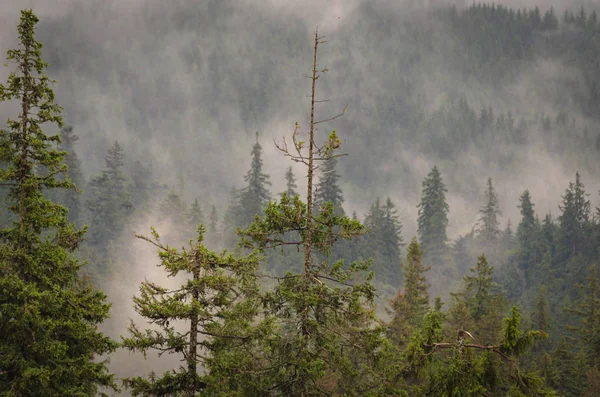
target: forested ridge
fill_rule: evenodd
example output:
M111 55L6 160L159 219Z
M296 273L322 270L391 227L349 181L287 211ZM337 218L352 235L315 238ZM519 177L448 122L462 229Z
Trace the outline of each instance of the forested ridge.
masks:
M149 64L127 64L123 45L69 34L88 13L112 14L98 3L40 22L32 10L21 10L14 48L7 51L7 81L0 86L1 113L9 118L0 131L0 228L0 396L106 395L173 396L433 395L438 396L594 396L600 393L600 215L596 176L599 170L600 23L594 10L515 9L491 3L408 10L404 16L391 4L358 3L329 37L298 19L281 20L251 3L208 2L193 8L185 2L171 8L150 2L134 23L152 34L131 41L132 60L147 57ZM236 43L233 14L241 13L259 25ZM163 47L177 52L175 58L151 60ZM221 29L219 43L205 41L212 29ZM287 110L311 116L290 121ZM95 105L106 121L91 112Z

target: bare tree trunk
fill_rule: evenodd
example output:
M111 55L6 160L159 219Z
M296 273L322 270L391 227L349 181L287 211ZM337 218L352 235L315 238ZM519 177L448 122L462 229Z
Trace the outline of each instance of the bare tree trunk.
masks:
M319 42L318 27L315 30L314 42L313 63L311 82L311 108L310 121L309 144L308 169L307 178L307 203L306 226L306 230L304 242L304 293L308 293L308 287L310 282L312 239L313 194L314 153L314 133L315 119L314 115L315 109L315 92L317 76L317 51ZM303 309L302 318L301 330L304 337L308 336L307 324L308 322L308 306Z

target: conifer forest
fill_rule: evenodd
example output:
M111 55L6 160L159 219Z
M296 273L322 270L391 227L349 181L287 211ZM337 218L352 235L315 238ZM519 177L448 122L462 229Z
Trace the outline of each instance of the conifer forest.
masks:
M600 396L600 20L597 0L501 0L497 2L384 0L176 0L4 0L0 2L0 290L0 397L169 396L292 396L512 396Z

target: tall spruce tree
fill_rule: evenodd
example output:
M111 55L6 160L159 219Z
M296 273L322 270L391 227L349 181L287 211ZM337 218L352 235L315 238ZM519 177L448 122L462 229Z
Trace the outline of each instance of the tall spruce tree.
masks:
M491 178L488 178L487 187L485 194L485 203L479 210L480 217L479 221L480 223L479 232L484 241L488 243L495 242L499 239L501 232L499 228L500 223L497 217L501 216L501 212L499 208L498 196L493 186Z
M46 189L74 187L66 175L65 152L56 149L61 137L46 135L41 127L48 123L62 124L61 107L54 103L54 94L50 86L51 80L42 73L47 66L41 57L42 44L35 39L35 29L38 19L31 10L23 10L18 28L20 47L8 51L7 61L16 64L16 71L11 72L5 85L0 84L0 101L20 101L20 112L18 118L8 120L6 129L0 130L0 159L5 166L0 169L0 182L9 187L10 211L15 214L15 222L0 232L0 396L96 396L102 387L116 387L105 363L97 358L114 350L116 345L98 330L98 325L109 316L109 305L104 294L83 283L79 276L81 265L72 256L82 239L85 231L76 229L67 219L67 210L44 197Z
M539 259L538 244L539 227L535 217L534 206L529 191L526 189L520 197L520 203L519 207L521 214L521 220L517 229L517 235L518 249L517 258L519 266L525 273L525 278L527 283L531 282L532 275L531 274L535 266Z
M365 217L364 224L367 230L366 235L360 238L363 256L373 259L373 270L375 273L375 280L384 283L388 284L396 288L399 286L401 279L400 258L402 242L401 230L402 226L398 218L397 212L393 203L388 197L385 206L381 205L379 197L372 206Z
M285 193L289 196L288 197L292 198L297 195L298 195L297 190L297 188L296 179L291 166L289 166L286 170L285 176L286 184L286 189Z
M423 265L422 260L423 253L415 236L408 247L405 261L402 265L404 276L403 286L396 296L390 303L391 309L388 309L388 313L392 315L392 319L388 326L388 335L391 340L400 345L406 345L411 335L420 327L423 317L429 309L429 300L427 282L424 274L430 268Z
M319 210L323 203L329 202L333 204L336 214L344 214L344 211L342 207L344 200L343 194L339 184L340 177L336 170L337 162L337 157L330 157L332 158L325 159L321 165L323 167L321 171L320 176L315 188L314 198L315 210Z
M129 215L133 212L134 206L131 201L126 177L124 173L124 154L121 146L116 140L108 150L105 159L105 167L100 176L92 178L88 186L88 199L86 203L89 223L93 225L89 239L90 243L101 249L105 248L109 242L116 240L119 235L123 230Z
M447 191L437 166L435 165L422 184L423 187L421 196L421 200L418 206L418 232L422 249L424 250L427 263L433 265L432 270L437 273L441 270L440 268L443 264L443 257L446 251L448 218L447 216L449 209L445 195Z
M271 196L268 188L271 184L269 180L269 176L263 172L262 147L258 140L258 132L257 139L252 149L252 156L251 167L244 179L248 185L239 192L238 203L239 208L238 213L237 226L241 228L247 228L253 222L256 215L262 215L267 203Z
M311 83L311 114L308 135L305 142L298 139L300 133L298 122L292 136L293 148L288 148L285 144L278 146L287 156L307 166L307 203L302 202L299 196L292 198L284 196L277 202L270 202L265 212L265 217L258 220L247 230L243 232L245 246L263 249L285 245L294 245L303 248L303 269L298 272L288 272L264 298L269 315L276 316L282 331L274 341L267 362L271 363L267 372L272 380L272 393L277 395L298 396L342 395L346 394L378 396L398 394L399 378L393 373L396 366L389 363L391 346L385 340L382 327L375 324L372 306L375 291L368 278L362 283L353 280L360 271L368 267L367 263L344 266L342 261L332 263L326 259L316 261L315 252L328 252L339 238L349 239L363 232L363 226L358 222L336 212L334 201L324 201L319 211L315 211L313 184L315 161L332 159L341 143L334 129L323 145L315 144L315 125L335 118L319 121L315 120L316 82L325 70L317 66L317 51L323 40L315 30ZM298 240L288 241L285 236L294 236L297 231ZM330 191L323 186L320 192Z
M587 235L591 213L591 205L580 177L580 173L576 173L576 178L574 183L570 182L564 196L562 196L562 203L559 207L562 212L559 218L560 225L561 247L562 259L567 259L572 255L582 253L584 247L586 243Z

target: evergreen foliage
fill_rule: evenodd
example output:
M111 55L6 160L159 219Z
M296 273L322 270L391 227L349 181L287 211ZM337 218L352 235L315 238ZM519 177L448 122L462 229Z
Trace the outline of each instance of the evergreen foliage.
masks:
M83 238L85 230L79 230L68 222L67 209L47 199L44 194L46 189L71 189L73 185L66 175L65 152L55 149L61 141L59 135L47 136L42 128L47 122L62 126L61 107L55 103L50 79L42 73L47 66L41 56L42 44L35 39L35 29L38 19L31 10L23 10L18 28L20 46L7 52L7 61L16 64L16 71L11 72L5 85L0 84L0 98L1 102L18 100L21 110L17 119L8 119L6 129L0 130L0 159L5 166L0 171L0 181L9 188L8 198L15 221L0 231L0 392L2 396L95 396L106 387L115 389L113 377L108 371L107 363L99 358L115 349L116 345L97 328L108 316L110 305L106 303L106 296L85 283L79 276L81 265L72 255Z
M151 374L148 378L138 377L125 379L123 384L131 390L133 396L153 396L176 395L196 396L207 390L210 395L235 395L240 391L247 395L254 395L252 379L244 376L256 366L252 355L247 353L252 349L253 333L265 333L263 326L254 327L253 322L258 310L255 298L258 291L255 274L258 258L255 253L242 257L237 257L225 252L218 254L206 248L203 242L204 228L199 226L197 239L180 251L163 244L157 232L152 228L152 238L138 236L154 245L159 251L160 265L169 277L185 276L183 283L175 288L167 288L150 281L144 281L140 287L140 295L134 298L134 309L155 328L142 330L132 323L129 329L130 337L123 338L123 345L127 350L146 352L154 349L161 355L165 353L181 355L184 363L178 370L168 371L161 377ZM202 365L207 373L203 377L198 373Z

